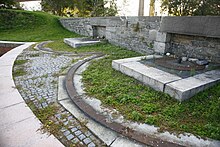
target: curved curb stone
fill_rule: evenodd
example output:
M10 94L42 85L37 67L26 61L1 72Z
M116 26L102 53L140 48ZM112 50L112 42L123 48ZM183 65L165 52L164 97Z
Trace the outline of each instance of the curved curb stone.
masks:
M0 107L0 136L0 147L11 146L44 146L63 147L62 143L61 143L52 135L48 136L47 134L41 134L40 129L42 124L36 117L27 105L16 88L13 80L12 73L13 66L14 62L19 54L25 49L29 47L35 43L29 42L30 43L24 42L5 42L1 41L0 43L8 43L17 44L21 45L17 47L8 52L1 57L0 58L0 102L1 100Z
M82 111L89 117L100 124L124 136L144 144L152 146L162 146L173 147L182 146L177 144L150 137L137 131L133 130L118 123L114 122L109 122L106 118L106 117L102 115L97 113L90 105L84 102L81 96L77 93L73 82L74 76L78 68L87 62L93 59L103 56L102 54L99 54L87 59L77 62L69 71L66 78L66 82L65 84L67 92L69 96L78 108Z
M37 44L36 44L34 48L43 52L48 53L65 54L64 55L78 56L93 55L97 54L97 52L93 52L79 53L64 52L58 51L54 51L53 49L44 47L46 44L53 42L54 41L43 41L45 42L41 42Z

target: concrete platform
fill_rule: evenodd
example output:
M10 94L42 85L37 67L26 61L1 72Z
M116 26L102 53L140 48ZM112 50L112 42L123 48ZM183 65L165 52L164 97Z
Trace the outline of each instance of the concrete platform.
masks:
M19 54L25 49L29 47L35 43L15 42L9 42L1 41L0 43L11 44L9 43L21 45L3 55L0 59L0 117L0 146L3 147L29 146L32 147L43 146L60 147L64 146L52 135L44 134L43 135L40 129L42 125L40 121L38 120L30 109L26 104L18 91L15 86L12 76L12 70L14 62Z
M74 48L76 48L82 46L92 45L95 44L100 43L100 41L95 39L85 38L66 38L65 37L64 42Z
M146 56L130 58L117 60L112 61L112 67L117 70L120 71L125 74L138 80L144 84L151 87L156 90L159 91L164 92L168 94L176 99L180 101L186 100L186 99L190 98L199 92L204 90L212 86L220 81L220 70L216 70L210 71L190 77L184 79L180 77L158 69L153 67L147 66L139 62L142 59L152 59L153 57L151 54L150 56ZM162 56L154 56L154 58L159 58Z
M204 90L212 86L220 81L220 70L212 70L214 71L205 72L205 73L194 76L187 78L174 82L167 84L165 88L164 92L181 101L185 100L193 96L199 92Z

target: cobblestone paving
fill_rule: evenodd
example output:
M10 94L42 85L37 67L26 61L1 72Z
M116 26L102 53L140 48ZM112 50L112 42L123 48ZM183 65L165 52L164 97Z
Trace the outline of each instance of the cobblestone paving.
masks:
M43 53L40 51L35 51L31 49L23 50L23 53L19 56L17 60L28 60L28 62L23 65L15 65L14 70L17 70L22 68L26 71L26 75L14 77L15 79L15 83L25 101L29 104L33 104L38 110L42 110L54 105L58 108L56 112L49 120L53 120L53 123L57 124L62 127L60 127L59 131L54 134L65 146L86 146L90 147L99 146L104 146L104 144L95 136L90 131L65 109L57 103L56 104L57 96L58 76L63 70L71 66L72 60L78 57L73 57L66 55L59 55Z

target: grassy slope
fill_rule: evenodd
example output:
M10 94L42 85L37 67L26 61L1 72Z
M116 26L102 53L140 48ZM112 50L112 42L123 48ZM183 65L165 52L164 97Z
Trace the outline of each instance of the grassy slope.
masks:
M54 16L46 13L40 12L35 12L8 10L0 10L0 40L17 41L34 41L38 42L38 41L62 39L66 37L75 37L80 35L77 35L77 34L70 32L62 27L59 23L59 17Z

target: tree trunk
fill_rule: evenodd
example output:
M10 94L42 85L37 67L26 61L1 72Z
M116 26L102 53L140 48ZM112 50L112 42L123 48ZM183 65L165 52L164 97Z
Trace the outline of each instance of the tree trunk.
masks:
M150 0L150 7L149 12L149 16L154 16L155 14L155 0Z
M139 7L138 16L144 16L144 0L139 0Z

